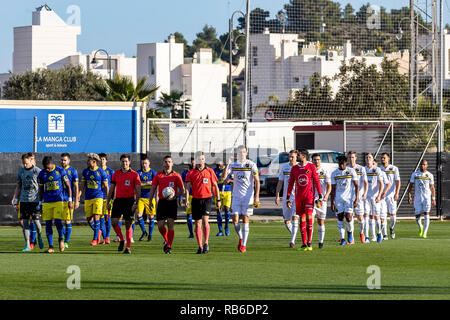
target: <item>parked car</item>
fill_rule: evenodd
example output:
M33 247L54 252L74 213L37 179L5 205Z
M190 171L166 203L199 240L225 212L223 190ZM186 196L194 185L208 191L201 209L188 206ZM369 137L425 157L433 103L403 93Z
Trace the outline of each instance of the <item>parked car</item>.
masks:
M276 186L278 182L278 178L280 169L283 165L289 162L289 153L283 152L273 157L269 165L260 169L260 173L261 191L266 190L269 195L275 195L276 191ZM309 154L309 161L311 161L312 154L317 153L321 155L322 163L322 167L330 173L335 170L338 166L337 157L344 154L344 153L332 150L327 150L311 149L313 150L308 150Z

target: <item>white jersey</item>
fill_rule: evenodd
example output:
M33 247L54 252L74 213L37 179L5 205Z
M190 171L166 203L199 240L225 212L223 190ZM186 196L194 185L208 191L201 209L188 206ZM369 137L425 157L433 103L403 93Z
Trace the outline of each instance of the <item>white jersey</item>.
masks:
M378 196L379 191L379 187L378 182L381 181L384 187L385 183L385 179L387 180L386 176L379 167L375 166L373 166L370 168L366 166L365 168L368 184L368 186L367 199L371 199L375 200Z
M386 167L382 166L380 167L383 172L385 173L388 180L390 184L390 187L386 194L386 198L394 197L396 186L396 185L395 181L399 181L400 179L399 171L397 167L393 165L390 165Z
M326 196L325 195L327 191L327 183L330 183L331 181L331 177L330 173L326 170L321 168L318 168L317 171L319 177L320 187L321 185L322 196ZM315 198L318 198L318 194L316 189L315 194Z
M358 164L356 164L355 167L347 166L350 168L354 169L358 176L359 180L359 190L358 194L359 196L359 200L361 200L364 193L364 182L367 181L367 177L365 168L362 166Z
M355 170L347 166L344 170L337 168L331 175L331 183L336 186L335 202L341 200L345 202L350 202L355 198L355 193L353 181L359 181L359 178Z
M423 172L419 171L415 171L411 176L410 182L414 184L414 197L415 201L421 201L425 200L430 201L431 199L431 191L430 186L434 184L434 178L432 174L428 171Z
M249 160L245 160L243 163L236 161L230 164L228 170L227 174L232 176L233 180L233 184L232 199L253 202L254 186L254 176L258 174L257 165L253 161Z
M290 175L291 168L292 168L289 163L286 164L281 167L281 168L279 176L279 181L283 181L283 202L286 198L287 192L289 179ZM290 197L291 201L295 201L295 185L294 183L293 190Z

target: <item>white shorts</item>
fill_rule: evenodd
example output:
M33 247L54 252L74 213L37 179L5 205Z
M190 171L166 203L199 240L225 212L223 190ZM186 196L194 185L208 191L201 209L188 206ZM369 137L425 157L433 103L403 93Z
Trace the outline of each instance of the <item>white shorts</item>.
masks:
M428 214L431 210L431 200L429 199L415 199L414 203L415 213L416 215L427 212Z
M389 197L383 200L387 201L386 202L386 211L391 214L396 214L397 212L397 201L394 200L394 196L390 197Z
M322 201L322 206L319 208L317 208L314 204L314 213L313 213L316 217L318 219L325 220L327 213L327 202Z
M350 201L345 201L341 199L335 199L335 206L337 211L336 214L343 213L353 213L353 203L350 199Z
M386 199L382 199L380 202L380 218L382 219L386 219L387 217L387 206Z
M288 208L285 201L283 201L283 216L285 221L291 220L294 216L298 216L296 214L295 199L292 203L292 204L291 208Z
M376 200L377 199L366 199L364 202L364 213L372 216L376 216L378 217L380 216L381 206L381 202L377 203Z
M252 205L253 201L249 202L250 201L237 201L234 199L232 199L231 209L233 215L237 214L240 215L244 215L249 216L253 215L253 209Z
M358 215L363 215L364 213L364 202L361 197L358 201L358 206L355 208L354 209L355 214Z

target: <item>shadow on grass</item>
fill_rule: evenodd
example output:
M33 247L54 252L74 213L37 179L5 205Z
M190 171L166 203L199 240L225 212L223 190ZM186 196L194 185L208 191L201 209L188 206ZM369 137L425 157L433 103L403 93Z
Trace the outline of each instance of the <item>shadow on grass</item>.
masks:
M89 281L83 280L84 288L93 289L143 290L177 291L182 290L214 291L212 288L216 287L221 293L229 292L234 294L235 291L244 289L253 294L259 294L267 295L269 299L274 299L271 295L276 294L289 293L298 295L305 294L317 294L368 295L375 295L379 296L389 294L408 294L443 295L450 294L450 287L417 286L383 286L378 290L369 290L366 286L344 285L302 286L303 287L285 286L273 286L269 285L265 286L253 285L248 284L244 287L239 287L235 285L226 285L222 284L215 286L210 283L205 284L193 283L176 283L154 282L139 282L123 281L125 282L113 281L104 282L96 281Z

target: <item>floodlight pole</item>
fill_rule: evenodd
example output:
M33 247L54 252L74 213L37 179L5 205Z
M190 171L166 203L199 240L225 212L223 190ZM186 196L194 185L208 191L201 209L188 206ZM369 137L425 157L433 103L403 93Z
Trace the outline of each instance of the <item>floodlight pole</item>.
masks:
M249 93L249 64L250 42L250 0L247 0L246 11L246 34L245 65L244 98L243 115L242 119L247 120L248 111ZM247 124L244 127L244 144L247 148Z

